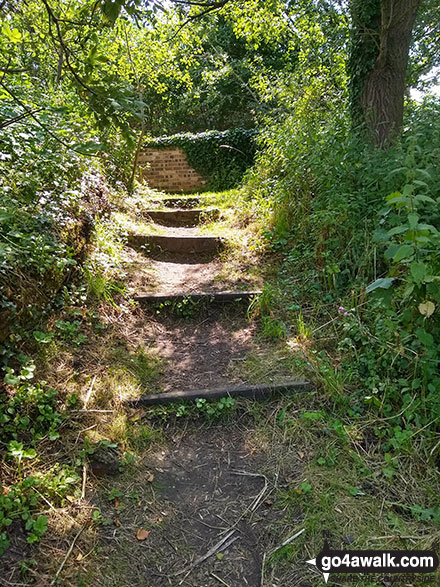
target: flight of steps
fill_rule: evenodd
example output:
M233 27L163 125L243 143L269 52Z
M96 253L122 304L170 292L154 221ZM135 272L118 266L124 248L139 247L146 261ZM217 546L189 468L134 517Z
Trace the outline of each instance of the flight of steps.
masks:
M187 263L189 258L194 259L194 263L208 262L217 256L226 244L226 239L221 236L209 236L194 234L194 227L206 220L214 220L219 218L221 212L216 208L198 208L203 202L203 197L183 196L164 197L154 208L145 213L153 222L162 226L166 230L165 234L151 235L131 234L128 239L128 245L153 259L163 256L169 261ZM199 398L211 399L228 396L237 396L258 399L264 398L276 393L304 391L313 388L309 382L296 379L290 379L280 384L246 385L238 385L212 389L184 390L154 394L148 394L126 402L130 406L163 404L175 401ZM139 291L132 297L141 304L145 305L180 301L186 299L197 301L206 301L212 304L223 304L229 302L249 301L263 292L257 289L235 289L219 291L210 288L202 291Z

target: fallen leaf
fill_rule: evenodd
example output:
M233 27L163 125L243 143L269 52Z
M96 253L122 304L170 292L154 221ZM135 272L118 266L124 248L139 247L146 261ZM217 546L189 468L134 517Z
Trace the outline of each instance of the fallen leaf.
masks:
M147 539L150 533L150 531L143 529L138 529L136 533L136 537L139 541L143 541Z
M426 302L419 304L418 308L420 313L428 318L434 313L435 309L435 305L434 303L430 301L426 301Z
M117 508L118 508L120 504L120 500L116 498L115 497L114 503L114 507Z
M116 518L113 521L113 522L116 527L120 527L121 525L120 520Z
M81 561L83 557L82 553L78 553L77 558L76 556L76 561Z
M155 477L153 473L150 473L147 478L147 482L149 483L153 483L155 479Z

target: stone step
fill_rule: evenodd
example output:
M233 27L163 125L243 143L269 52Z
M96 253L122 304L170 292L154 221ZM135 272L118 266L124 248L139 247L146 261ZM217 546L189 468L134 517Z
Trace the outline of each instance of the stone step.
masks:
M145 213L150 217L152 221L165 226L195 226L203 220L217 220L220 214L220 210L216 208L204 209L188 209L176 208L178 209L162 210L149 210Z
M311 391L315 388L312 383L306 380L296 379L292 379L281 383L274 383L255 385L238 385L212 389L190 390L165 392L145 395L135 399L126 400L124 404L130 407L137 407L168 404L179 401L190 401L198 399L204 399L208 400L217 399L224 397L242 397L254 400L265 399L269 398L277 394L282 394L294 392L304 392Z
M210 254L218 252L224 245L224 241L221 237L209 236L177 236L155 235L141 235L131 234L127 240L129 245L136 249L142 248L153 251L183 254Z
M195 301L205 301L215 303L222 303L233 302L241 300L247 301L261 294L262 290L246 290L242 291L227 291L205 292L187 292L169 293L163 292L141 293L134 296L134 300L140 303L161 303L169 301L172 302L178 302L187 299Z

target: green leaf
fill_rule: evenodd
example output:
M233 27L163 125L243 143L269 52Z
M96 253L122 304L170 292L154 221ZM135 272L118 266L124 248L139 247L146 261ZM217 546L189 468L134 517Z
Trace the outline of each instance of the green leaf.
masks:
M46 333L39 331L34 331L33 334L34 339L38 342L44 344L50 343L53 339L53 335L50 333Z
M410 271L413 278L415 282L419 284L423 282L427 274L427 269L426 265L422 262L417 262L415 261L411 263L410 267Z
M384 254L385 259L392 259L399 248L399 245L395 244L391 244L386 250Z
M313 420L313 421L317 420L321 420L325 417L324 416L322 412L306 412L302 414L301 417L307 420Z
M400 234L407 231L408 230L408 226L406 225L401 225L391 229L387 232L387 236L390 237Z
M418 328L415 333L419 341L426 347L432 347L434 343L434 339L432 335L425 330L421 328Z
M104 0L102 10L104 14L110 22L115 22L119 16L122 6L122 2L115 0Z
M47 529L47 517L43 515L39 515L37 519L34 521L33 526L33 532L39 535L40 537Z
M6 374L4 378L4 381L7 385L16 386L18 385L20 381L20 377L14 375L14 370L10 368L6 368L7 373Z
M410 228L410 229L414 229L417 224L419 220L419 215L415 213L410 213L408 216L408 220Z
M379 288L384 289L389 289L392 284L394 280L394 278L379 278L368 286L367 285L366 292L366 293L370 293L375 290Z
M20 42L22 38L22 37L21 33L17 28L11 29L8 23L4 23L2 26L2 31L6 37L9 41L15 44Z
M410 245L405 244L400 246L393 256L393 261L398 262L404 259L406 259L410 257L414 254L414 247Z

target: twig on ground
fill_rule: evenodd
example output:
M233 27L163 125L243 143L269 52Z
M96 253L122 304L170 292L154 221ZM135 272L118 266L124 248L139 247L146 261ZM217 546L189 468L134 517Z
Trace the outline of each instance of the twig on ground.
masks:
M305 529L302 529L286 540L284 542L269 553L269 557L271 555L280 549L284 547L292 542L301 535L305 532Z
M220 551L225 549L238 539L239 539L239 536L235 537L230 540L231 536L235 533L235 529L232 530L203 555L197 559L190 565L181 570L166 576L169 578L177 576L191 571L197 566L206 560L213 555Z
M97 424L95 424L87 428L80 430L77 436L75 441L74 446L76 446L82 433L93 429L96 428Z
M83 472L82 485L81 500L84 500L85 496L86 489L87 471L87 464L85 461L83 464Z
M222 584L227 587L229 587L231 586L218 576L212 572L211 571L210 575L217 580Z
M260 587L264 587L264 581L265 567L266 557L266 553L263 553L262 561L261 572Z
M261 503L262 500L268 489L269 481L265 475L261 474L252 473L244 471L231 471L232 474L237 475L263 478L265 481L264 487L261 491L256 497L253 502L252 505L245 509L245 510L237 520L232 527L236 527L243 517L249 512L255 512Z
M85 399L84 402L83 408L85 409L90 399L97 376L98 375L94 375Z
M115 410L97 409L79 409L75 410L72 410L71 414L72 413L113 413L114 411Z
M83 532L89 524L91 520L88 520L81 528L72 541L72 542L64 558L53 579L51 583L51 586L55 585L57 581L58 577L62 571L69 557L72 552L75 545L78 540Z

